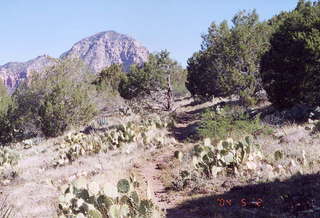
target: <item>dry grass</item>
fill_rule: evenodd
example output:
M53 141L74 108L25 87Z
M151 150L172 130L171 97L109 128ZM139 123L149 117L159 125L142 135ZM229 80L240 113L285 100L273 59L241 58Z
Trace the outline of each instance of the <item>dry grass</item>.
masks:
M309 126L309 124L301 125L291 124L275 129L275 133L273 137L265 137L259 138L258 142L262 145L263 152L268 159L275 165L288 165L291 159L300 164L305 155L306 162L303 168L303 174L312 173L316 172L319 168L317 165L318 158L320 154L319 146L320 142L320 138L316 136L310 136L310 130L306 130L305 126ZM274 151L283 151L284 155L283 159L276 161L274 158Z
M219 196L229 192L226 196L235 197L243 192L231 193L231 189L235 187L248 187L252 184L262 182L250 180L252 175L245 177L223 176L209 180L200 176L186 188L180 191L167 190L177 178L182 170L192 171L191 151L195 144L193 141L187 142L177 142L175 135L165 128L149 132L149 136L163 138L166 145L161 147L152 146L146 147L139 145L128 145L132 151L127 154L128 146L121 151L115 151L88 156L84 156L69 165L57 168L52 167L52 162L57 153L57 142L63 141L63 136L45 141L39 145L26 150L21 147L14 148L23 156L18 165L20 174L9 184L0 186L3 197L10 194L3 205L12 205L17 217L56 217L57 207L57 199L61 192L60 187L71 182L80 176L84 176L91 180L95 180L98 184L109 183L115 185L119 179L127 177L130 173L134 173L140 182L142 189L151 190L154 199L161 207L173 210L168 217L188 217L189 209L193 209L201 213L201 199L209 195ZM302 174L310 174L320 171L319 157L320 153L319 147L320 139L318 135L310 135L310 130L306 130L307 125L288 124L282 127L274 127L273 135L261 135L257 136L256 142L260 144L267 161L274 166L279 165L287 167L292 159L302 170ZM189 118L176 123L176 127L182 129L191 128L191 124L198 121L198 115L204 109L216 104L219 100L197 105L192 105L192 99L185 99L177 102L178 107L176 112L180 118ZM113 125L134 120L147 119L138 115L125 117L123 116L115 115L108 118L109 125ZM191 205L187 210L179 209L178 204L183 204L187 200L194 201L199 209L195 208ZM184 155L182 163L173 157L176 150L182 151ZM282 150L285 155L283 159L275 160L274 155L275 150ZM291 177L294 172L288 171L281 180ZM305 153L306 165L302 163L302 149ZM1 206L0 213L6 211L8 206ZM67 134L81 130L82 129L74 129ZM278 185L271 183L271 187ZM37 205L31 208L30 205Z
M3 218L7 218L14 217L14 214L13 207L8 204L7 200L8 196L4 197L2 197L2 200L0 197L0 217Z

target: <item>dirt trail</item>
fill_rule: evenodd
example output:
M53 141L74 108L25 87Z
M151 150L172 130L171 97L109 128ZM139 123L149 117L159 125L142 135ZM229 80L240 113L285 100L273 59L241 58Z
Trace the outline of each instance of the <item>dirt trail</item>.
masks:
M101 153L91 156L85 156L80 158L70 165L56 168L52 167L53 159L57 156L56 145L53 144L59 139L45 141L39 145L34 146L29 149L17 148L17 150L23 157L19 162L17 167L19 170L17 178L7 185L0 185L0 198L8 196L8 203L14 207L15 217L20 218L28 218L57 217L57 201L58 197L61 193L59 187L72 181L82 175L91 177L102 175L107 175L109 180L117 181L133 168L144 181L148 181L150 189L154 199L161 208L167 209L174 208L186 198L186 196L180 196L176 193L170 193L166 190L166 186L165 182L170 183L171 181L164 181L166 170L170 171L169 167L174 168L176 167L167 165L174 163L173 158L174 151L178 149L181 151L189 148L192 144L183 142L194 130L194 126L199 110L209 106L205 104L193 106L191 98L181 100L176 103L176 111L178 119L176 125L171 134L167 134L167 139L172 141L177 140L170 146L166 146L162 148L151 150L137 149L133 152L129 154L119 153ZM167 130L162 130L167 133Z
M173 129L173 133L170 137L174 137L178 141L178 145L163 148L159 150L151 156L142 161L138 160L134 165L138 174L144 181L148 181L153 200L163 209L168 210L176 207L184 201L188 197L176 192L172 193L166 189L166 184L163 183L171 181L163 181L162 177L164 173L163 170L169 167L169 163L173 163L174 155L175 150L185 151L189 150L193 145L184 141L195 132L198 119L199 121L199 113L205 108L212 106L216 102L211 102L198 105L192 105L192 99L188 98L178 102L176 106L176 118L177 122ZM181 211L181 214L176 214L176 217L187 217L186 211Z
M167 210L177 207L182 202L187 199L187 196L181 194L183 193L173 192L169 191L166 187L171 180L166 181L164 175L166 173L166 169L170 168L169 163L174 162L173 158L174 151L178 149L175 147L167 147L158 151L149 159L143 161L139 160L133 165L137 168L135 171L138 176L139 180L147 181L149 188L145 187L150 190L152 200L162 209ZM180 147L179 150L183 150L182 145L177 145ZM178 217L185 217L183 215ZM190 147L190 144L187 145Z
M167 152L157 156L157 158L150 161L146 160L137 164L138 165L138 169L136 170L143 179L148 182L149 190L150 190L152 195L151 197L157 202L160 207L165 209L169 207L172 203L170 199L166 198L165 194L166 192L165 187L161 180L161 169L158 167L166 163L166 160L172 156L172 152Z

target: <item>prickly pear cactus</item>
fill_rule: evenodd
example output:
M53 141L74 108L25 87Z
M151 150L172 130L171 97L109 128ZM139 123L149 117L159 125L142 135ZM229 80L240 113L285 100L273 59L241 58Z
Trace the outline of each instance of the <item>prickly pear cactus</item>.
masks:
M277 161L283 158L284 156L284 152L282 150L278 150L274 152L274 159Z
M215 176L221 172L226 168L237 168L244 163L248 161L252 161L256 158L262 158L259 145L253 144L248 136L246 136L244 142L240 141L236 143L230 138L226 140L221 141L215 146L211 145L209 140L205 140L204 145L195 145L193 153L193 163L195 168L201 171L209 177Z
M19 154L12 150L6 147L1 147L0 150L0 167L7 166L5 165L10 165L12 166L17 164L20 157Z
M115 150L121 148L130 143L137 142L140 138L144 145L148 145L151 144L160 147L165 145L164 136L150 136L148 133L149 130L153 130L157 129L157 125L162 128L166 126L166 122L160 119L146 119L141 124L137 123L129 122L125 124L118 125L111 129L107 129L100 132L96 132L88 135L83 133L76 133L65 137L63 142L59 144L59 148L58 149L59 153L55 160L54 166L61 166L72 162L80 157L80 156L87 155L102 152L100 151L107 152L110 150ZM101 126L104 122L101 117Z
M115 218L120 218L127 217L136 218L140 217L151 218L164 217L164 213L150 200L146 199L141 199L136 189L139 187L138 183L132 175L129 179L122 179L118 181L117 187L113 187L110 185L100 187L96 182L89 182L84 178L80 178L72 183L64 190L62 195L59 198L59 209L60 217L81 217L100 218L104 217ZM108 196L106 189L113 189L117 188L117 196Z
M20 158L20 155L16 152L6 147L0 147L0 175L2 175L3 170L10 168L14 168L17 164Z
M180 151L175 151L174 153L174 157L180 161L181 162L183 158L183 153Z
M99 117L101 118L97 119L97 121L96 121L99 126L106 126L108 124L107 119L107 117L103 116L104 117Z
M88 154L97 153L102 151L106 152L111 149L115 149L121 147L122 144L127 143L133 142L136 138L137 134L136 129L134 125L130 123L126 125L120 125L117 129L89 135L82 133L78 133L71 135L66 136L63 143L61 143L58 149L60 153L56 159L55 166L59 166L64 165L71 162L75 160L81 156Z
M130 184L128 180L126 179L121 179L118 183L117 188L119 193L121 193L125 194L129 192L130 190Z

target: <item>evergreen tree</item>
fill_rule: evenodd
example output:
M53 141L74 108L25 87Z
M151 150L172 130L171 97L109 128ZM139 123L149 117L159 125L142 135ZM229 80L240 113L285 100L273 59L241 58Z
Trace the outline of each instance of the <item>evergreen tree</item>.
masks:
M320 93L319 89L320 83L320 65L319 61L320 55L320 7L319 3L312 4L311 2L299 1L296 9L286 15L284 20L276 31L271 40L271 48L263 57L261 62L262 70L262 78L265 90L266 90L270 101L278 108L285 108L290 107L296 104L306 104L311 106L320 105Z
M254 96L262 87L260 76L260 58L267 50L269 46L269 39L272 32L272 27L266 22L259 22L258 14L254 11L248 13L245 11L241 11L232 18L232 27L228 27L227 20L218 25L212 23L206 35L202 36L203 40L201 50L193 55L188 61L188 77L186 86L193 96L197 96L207 99L213 97L224 97L234 94L238 95L244 104L254 104Z

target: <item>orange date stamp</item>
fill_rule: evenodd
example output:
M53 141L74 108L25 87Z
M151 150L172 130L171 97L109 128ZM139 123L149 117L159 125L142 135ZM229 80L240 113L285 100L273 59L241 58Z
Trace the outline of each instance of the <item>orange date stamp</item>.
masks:
M216 201L218 205L218 206L223 207L231 207L235 205L236 204L242 207L254 207L258 208L263 207L263 202L262 198L252 198L254 199L241 198L240 201L234 201L230 199L218 198L217 197Z

